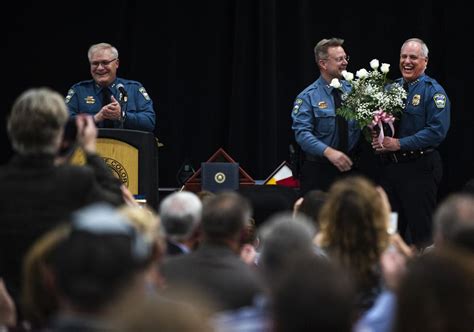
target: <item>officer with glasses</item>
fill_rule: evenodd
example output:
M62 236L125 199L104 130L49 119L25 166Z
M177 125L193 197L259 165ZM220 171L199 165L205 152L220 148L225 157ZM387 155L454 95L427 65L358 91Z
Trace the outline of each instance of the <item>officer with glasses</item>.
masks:
M88 55L92 80L82 81L72 86L69 90L65 100L72 118L80 113L92 114L98 127L105 128L121 128L139 130L152 132L155 127L155 113L152 100L140 82L117 77L117 70L119 66L119 57L118 50L112 45L105 43L100 43L91 46L88 51Z
M292 112L293 123L292 128L294 132L296 141L305 155L300 173L301 195L311 190L320 190L327 191L332 183L338 178L353 172L353 163L352 156L360 136L360 130L354 121L348 121L336 114L336 110L340 105L340 92L349 92L350 84L343 80L342 72L347 68L349 57L342 46L345 40L337 38L319 40L314 49L315 61L320 71L320 77L300 93L295 100ZM341 83L340 90L329 85L333 79L338 79Z

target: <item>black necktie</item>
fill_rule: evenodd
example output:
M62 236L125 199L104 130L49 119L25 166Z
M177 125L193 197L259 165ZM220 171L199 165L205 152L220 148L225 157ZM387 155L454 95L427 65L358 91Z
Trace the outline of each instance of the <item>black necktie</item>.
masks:
M393 137L397 138L399 137L399 133L400 123L401 114L399 115L398 115L394 122L394 126L395 132L393 136ZM407 81L403 81L403 88L406 92L407 94L407 100L408 98L409 84Z
M109 104L111 101L111 93L108 87L104 87L103 89L102 87L102 107Z
M348 124L346 120L341 116L336 113L337 130L338 132L339 142L338 149L343 152L347 154L348 146ZM340 108L342 103L341 102L341 98L340 91L337 89L333 88L332 93L332 94L334 98L335 109Z
M110 103L111 103L111 93L108 87L103 87L102 90L102 108ZM109 128L114 128L114 124L112 120L106 119L102 122L102 126L100 127Z

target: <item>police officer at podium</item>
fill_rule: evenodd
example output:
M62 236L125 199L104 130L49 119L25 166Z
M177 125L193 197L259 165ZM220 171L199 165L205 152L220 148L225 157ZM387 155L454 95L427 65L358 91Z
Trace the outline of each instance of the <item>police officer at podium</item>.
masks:
M105 43L100 43L91 46L88 51L88 57L90 65L90 72L93 79L79 82L70 88L65 100L71 116L74 117L78 114L83 113L93 115L97 126L101 128L124 128L152 132L155 127L155 113L152 100L140 82L117 77L117 70L119 66L119 57L118 50L112 45Z

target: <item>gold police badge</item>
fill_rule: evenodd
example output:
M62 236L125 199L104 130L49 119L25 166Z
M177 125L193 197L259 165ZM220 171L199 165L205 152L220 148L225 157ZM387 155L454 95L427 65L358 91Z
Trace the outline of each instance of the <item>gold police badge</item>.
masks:
M422 97L418 94L415 94L413 97L412 101L412 105L415 106L419 105L421 98Z
M85 98L84 99L87 104L94 104L95 102L95 100L93 96L88 96Z
M321 101L318 103L318 107L321 109L326 109L328 106L326 102L325 101Z

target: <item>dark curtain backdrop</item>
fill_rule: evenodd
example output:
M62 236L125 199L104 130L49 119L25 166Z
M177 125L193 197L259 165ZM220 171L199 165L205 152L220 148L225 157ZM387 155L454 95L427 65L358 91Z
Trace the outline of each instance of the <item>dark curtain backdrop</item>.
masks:
M473 29L472 17L464 6L451 1L440 5L427 1L388 4L379 2L371 6L355 1L349 3L306 0L273 1L269 0L162 1L156 3L145 1L123 1L107 2L87 0L76 2L21 1L11 4L12 10L2 12L2 99L1 135L2 149L0 163L5 163L12 153L5 131L5 119L15 98L25 89L35 86L50 86L65 95L72 84L90 78L86 52L91 43L110 42L118 48L120 53L119 76L142 82L155 103L157 118L156 136L166 145L160 151L160 187L177 187L176 173L186 159L197 169L221 146L255 179L264 179L284 160L288 160L288 145L293 139L290 114L295 96L318 77L313 55L313 47L319 39L335 36L346 39L345 48L351 59L348 69L353 72L363 67L369 69L369 61L375 58L391 64L391 78L399 77L398 56L401 43L409 37L419 37L425 40L430 50L430 60L427 72L444 86L452 102L452 121L448 138L440 148L445 166L441 195L458 189L473 175L473 112L470 106L473 96L468 94L472 77L472 39L464 33Z

